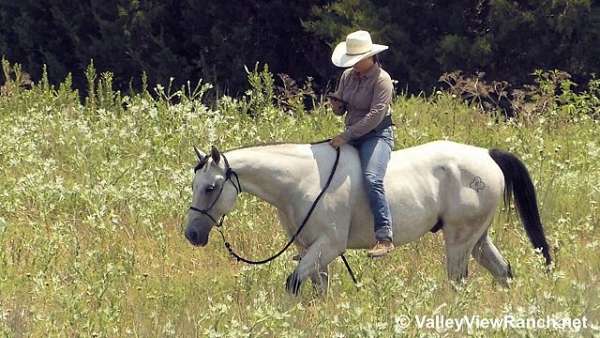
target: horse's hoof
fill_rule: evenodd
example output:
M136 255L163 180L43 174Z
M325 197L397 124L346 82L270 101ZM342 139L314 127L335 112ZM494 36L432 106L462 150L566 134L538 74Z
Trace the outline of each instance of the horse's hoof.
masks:
M301 282L298 277L295 271L294 273L290 274L287 279L286 282L286 288L287 292L295 296L298 296L300 287L301 286Z

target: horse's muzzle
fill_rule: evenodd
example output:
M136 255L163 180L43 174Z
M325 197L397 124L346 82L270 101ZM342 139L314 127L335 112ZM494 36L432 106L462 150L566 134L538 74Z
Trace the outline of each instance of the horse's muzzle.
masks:
M192 245L197 246L204 246L208 243L209 232L201 232L197 230L192 228L188 228L185 233L185 236Z

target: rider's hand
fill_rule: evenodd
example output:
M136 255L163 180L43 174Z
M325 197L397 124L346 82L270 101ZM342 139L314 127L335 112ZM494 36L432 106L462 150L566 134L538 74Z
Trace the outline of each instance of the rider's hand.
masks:
M328 99L328 101L334 112L339 113L337 114L343 113L344 109L344 105L343 101L340 100L333 96L329 96Z
M347 143L347 140L343 137L341 135L337 135L339 136L336 136L329 142L331 146L337 149L337 148L346 143Z

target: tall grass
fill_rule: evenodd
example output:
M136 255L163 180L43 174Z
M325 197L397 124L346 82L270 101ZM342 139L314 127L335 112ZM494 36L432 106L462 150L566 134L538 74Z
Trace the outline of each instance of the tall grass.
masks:
M230 260L214 233L207 248L195 249L183 238L181 225L191 196L190 186L195 158L192 144L206 150L213 144L222 149L271 141L308 142L328 138L341 131L342 121L319 103L312 112L284 111L274 104L272 78L268 71L249 71L250 89L241 98L221 97L209 106L203 98L212 88L204 83L177 88L158 86L153 91L125 95L112 90L110 73L97 75L92 66L87 71L90 93L83 99L70 88L69 79L55 88L44 79L29 89L19 87L17 68L4 62L7 81L0 99L0 332L4 336L211 336L276 336L464 336L467 332L420 330L415 324L402 328L402 316L439 314L455 318L470 315L495 318L507 314L519 317L584 317L596 325L600 324L600 122L585 110L567 107L559 100L546 114L516 118L506 122L484 113L443 92L430 97L402 95L393 102L397 149L444 138L485 147L499 147L518 154L528 166L537 189L542 219L557 262L554 271L545 275L542 260L533 252L514 210L499 212L492 227L492 237L517 274L510 289L499 288L490 275L471 260L469 282L457 292L447 284L441 235L430 235L394 251L389 258L372 262L361 252L349 252L349 259L360 278L359 288L354 286L339 262L332 264L330 294L324 298L316 298L307 282L299 299L285 295L284 280L295 267L291 252L267 266L247 267ZM224 227L233 244L248 256L263 257L280 248L286 239L272 207L244 194ZM597 326L578 332L513 329L469 332L474 336L541 336L600 335ZM591 92L572 96L570 101L589 108L598 97Z

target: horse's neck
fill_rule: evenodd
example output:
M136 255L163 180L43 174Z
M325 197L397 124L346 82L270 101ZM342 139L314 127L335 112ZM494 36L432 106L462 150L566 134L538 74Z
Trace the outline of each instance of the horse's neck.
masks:
M226 154L232 168L238 175L243 191L250 193L267 202L281 209L289 198L289 195L298 189L298 183L302 169L306 165L306 161L294 156L290 156L280 152L275 152L264 149L250 148L239 149Z

